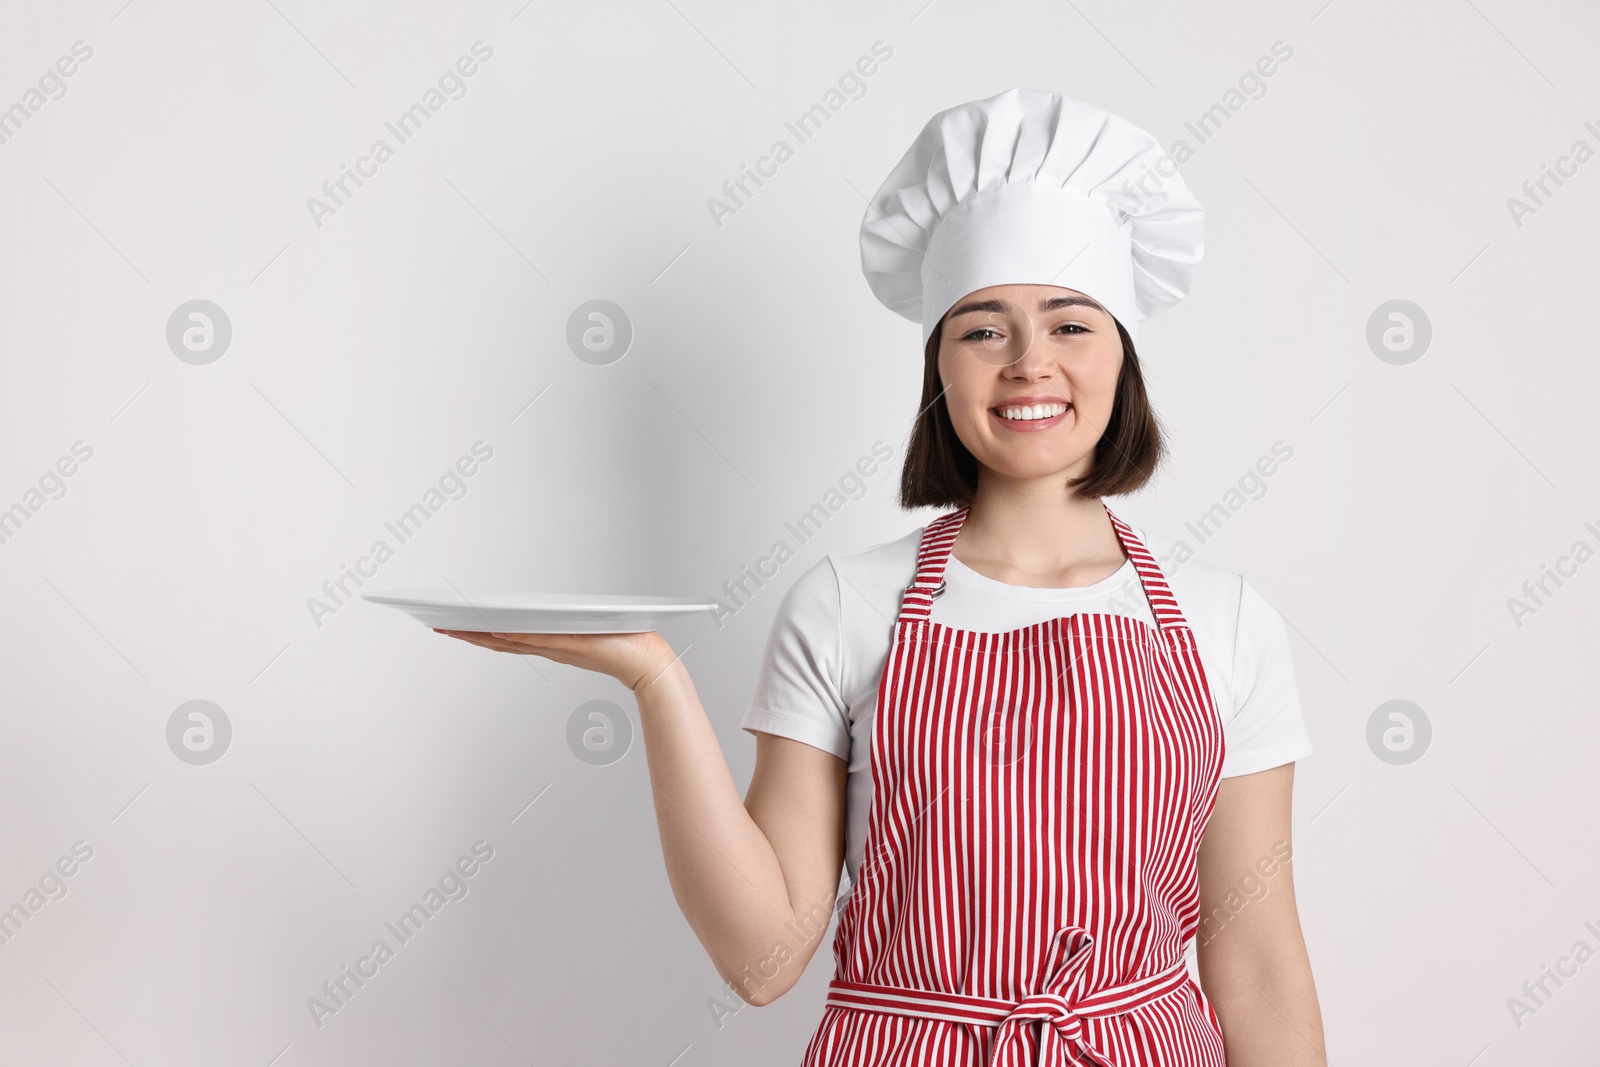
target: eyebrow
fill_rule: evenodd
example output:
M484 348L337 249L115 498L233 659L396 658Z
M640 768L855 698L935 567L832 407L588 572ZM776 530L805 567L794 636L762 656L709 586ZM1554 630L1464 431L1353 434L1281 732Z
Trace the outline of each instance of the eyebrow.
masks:
M1093 308L1109 315L1105 308L1097 302L1085 296L1077 295L1064 295L1040 299L1038 310L1043 313L1070 306L1084 306ZM1008 310L1010 306L1007 302L995 299L967 302L953 309L947 316L952 319L962 315L975 312L989 312L1002 313Z

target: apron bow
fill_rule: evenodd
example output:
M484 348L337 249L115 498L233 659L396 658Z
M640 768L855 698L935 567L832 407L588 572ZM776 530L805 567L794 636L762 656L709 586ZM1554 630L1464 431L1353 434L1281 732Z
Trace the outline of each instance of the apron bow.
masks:
M1054 933L1047 959L1051 965L1044 991L1025 996L1000 1024L989 1056L989 1067L1034 1067L1038 1065L1092 1064L1096 1067L1118 1067L1088 1040L1086 1024L1063 991L1073 985L1090 962L1093 938L1081 927L1065 927Z

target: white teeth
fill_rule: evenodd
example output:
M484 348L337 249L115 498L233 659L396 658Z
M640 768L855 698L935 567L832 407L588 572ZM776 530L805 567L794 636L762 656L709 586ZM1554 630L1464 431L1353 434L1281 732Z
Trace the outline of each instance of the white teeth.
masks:
M1055 403L1050 404L1026 405L999 409L999 413L1004 419L1022 421L1030 421L1053 417L1064 413L1068 408L1069 404Z

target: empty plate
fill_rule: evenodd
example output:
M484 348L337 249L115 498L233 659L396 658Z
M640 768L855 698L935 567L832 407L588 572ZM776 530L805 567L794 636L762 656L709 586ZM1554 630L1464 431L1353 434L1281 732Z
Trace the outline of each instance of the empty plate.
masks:
M453 591L402 591L362 594L363 599L402 610L430 628L476 632L529 633L635 633L657 630L668 620L716 610L716 601L613 594L541 593L492 592L459 594Z

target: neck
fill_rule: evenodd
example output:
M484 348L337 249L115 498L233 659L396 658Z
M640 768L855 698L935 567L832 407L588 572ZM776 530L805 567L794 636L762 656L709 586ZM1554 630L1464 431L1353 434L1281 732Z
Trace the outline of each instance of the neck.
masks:
M963 564L996 565L1035 575L1062 573L1089 564L1121 561L1126 558L1101 500L1080 496L1061 485L1061 477L1009 483L987 477L982 480L952 551Z

